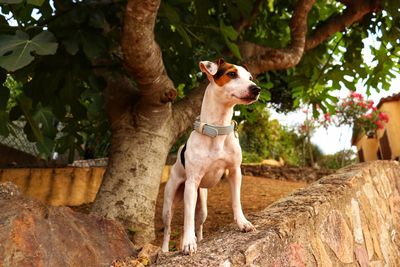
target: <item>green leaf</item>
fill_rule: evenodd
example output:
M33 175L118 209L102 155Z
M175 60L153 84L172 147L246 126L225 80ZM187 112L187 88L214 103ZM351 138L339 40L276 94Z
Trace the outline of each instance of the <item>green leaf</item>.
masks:
M10 90L6 87L2 85L0 85L0 111L5 111L7 106L8 101L10 96Z
M177 31L189 47L192 47L192 43L190 38L189 35L188 35L183 27L179 25L176 25L176 29Z
M95 32L83 31L82 31L80 35L81 39L81 43L85 54L89 59L94 59L102 55L106 50L106 46L105 41L101 36L100 34L96 34Z
M222 35L225 42L229 49L235 57L241 60L243 60L242 59L239 48L235 43L231 42L231 40L236 40L238 36L238 34L235 29L231 26L226 26L222 20L220 20L220 31Z
M270 12L273 12L274 10L274 0L269 0L267 1L268 3L268 8Z
M0 4L19 4L23 2L23 0L0 0Z
M161 14L163 14L168 19L171 24L175 24L180 22L180 18L179 15L172 6L168 4L163 1L161 7Z
M27 3L33 5L38 6L38 7L42 6L45 1L46 0L27 0Z
M57 52L58 44L54 36L51 32L47 31L43 31L34 37L31 42L32 47L35 47L34 52L38 54L39 55L53 55Z
M15 105L15 106L11 108L9 115L9 117L11 121L15 121L19 119L23 114L21 109L19 105Z
M48 156L49 155L51 155L55 146L55 142L54 139L49 139L51 138L44 137L44 142L42 143L37 143L37 145L36 145L38 149L40 154Z
M266 90L262 90L259 98L260 98L261 101L266 102L270 100L271 100L271 94L270 92Z
M41 130L45 135L50 137L54 137L56 133L56 128L53 123L54 122L54 118L53 114L50 109L51 108L45 107L41 108L34 113L33 118L38 125L40 125Z
M233 41L235 41L238 37L239 35L235 29L231 26L226 26L222 20L220 20L220 30L223 36Z
M89 16L89 25L95 28L103 29L106 24L106 20L103 12L98 10L94 10Z
M38 126L38 125L33 118L31 114L32 110L32 100L22 95L21 94L18 98L18 102L21 109L26 120L27 121L34 136L38 142L43 143L43 136Z
M0 35L0 66L9 71L14 71L26 66L31 63L34 59L31 53L35 53L39 55L50 55L55 54L58 46L52 33L44 31L35 36L32 40L29 40L29 37L27 33L18 30L15 35Z
M65 51L66 49L68 53L74 56L78 53L79 49L79 42L77 38L72 38L74 39L63 40L62 43L65 47Z
M235 44L231 42L226 39L225 40L225 41L228 47L235 57L241 60L242 60L242 57L241 56L239 47Z
M86 109L82 104L77 101L76 102L71 104L71 112L74 118L78 120L82 119L86 117Z
M9 117L7 112L0 110L0 135L5 137L8 136L9 132L8 123L9 125Z

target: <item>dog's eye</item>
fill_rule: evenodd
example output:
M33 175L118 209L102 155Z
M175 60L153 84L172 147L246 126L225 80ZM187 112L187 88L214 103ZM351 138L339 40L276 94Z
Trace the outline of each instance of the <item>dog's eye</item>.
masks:
M228 72L227 75L231 78L236 78L237 77L237 73L235 72Z

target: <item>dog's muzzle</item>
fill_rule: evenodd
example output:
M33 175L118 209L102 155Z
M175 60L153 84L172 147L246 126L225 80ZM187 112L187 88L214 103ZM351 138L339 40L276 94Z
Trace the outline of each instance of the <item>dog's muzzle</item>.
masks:
M261 88L255 85L251 85L249 88L249 90L252 96L256 97L260 94L261 90Z

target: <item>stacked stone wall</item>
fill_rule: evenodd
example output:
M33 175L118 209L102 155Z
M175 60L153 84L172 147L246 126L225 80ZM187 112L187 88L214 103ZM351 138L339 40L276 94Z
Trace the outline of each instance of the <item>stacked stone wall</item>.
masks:
M164 254L158 259L157 266L400 266L400 167L398 162L378 161L350 166L323 178L304 189L296 192L276 202L260 213L254 214L250 217L257 228L257 232L247 233L239 233L233 225L213 237L206 237L204 241L199 244L199 251L194 257L182 256L179 252Z

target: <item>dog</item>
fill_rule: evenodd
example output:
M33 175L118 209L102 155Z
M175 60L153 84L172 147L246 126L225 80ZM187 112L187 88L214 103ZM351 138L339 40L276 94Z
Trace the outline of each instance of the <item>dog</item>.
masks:
M180 147L176 163L172 166L169 179L165 187L163 208L164 236L162 248L164 252L168 252L171 229L172 210L175 203L184 199L184 228L181 248L184 254L193 255L197 250L197 242L203 239L202 228L207 216L207 188L211 188L217 184L227 169L229 173L226 179L230 182L234 219L242 232L254 231L255 227L246 219L243 213L240 200L240 191L242 178L240 166L242 161L242 154L236 130L236 126L232 119L235 105L240 104L248 105L257 101L261 91L254 81L247 68L231 64L220 59L215 62L203 61L199 63L200 70L205 73L209 81L204 95L199 118L194 124L195 129L190 135L186 144Z

